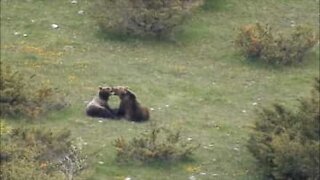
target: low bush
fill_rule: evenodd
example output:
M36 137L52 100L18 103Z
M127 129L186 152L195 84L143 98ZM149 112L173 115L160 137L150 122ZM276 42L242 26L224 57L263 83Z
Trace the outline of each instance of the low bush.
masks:
M0 117L9 116L17 116L21 115L32 118L35 118L44 113L50 110L57 110L61 109L67 105L67 104L63 96L55 89L44 83L39 84L31 83L35 81L34 76L30 76L28 80L24 75L18 71L12 69L12 67L1 63L0 80Z
M109 33L113 33L125 35L145 36L166 37L172 36L176 28L181 25L192 11L194 9L202 4L202 0L98 0L93 7L93 16L102 30Z
M186 159L199 147L187 141L182 140L179 132L174 133L168 130L163 129L159 128L153 128L150 132L144 134L140 137L128 141L123 138L119 138L114 141L114 145L117 151L117 161L122 162L129 162L130 160L143 162L146 163L156 161L158 160L163 161L172 161Z
M293 111L281 105L277 104L271 109L263 108L258 114L258 118L255 124L254 132L251 135L248 145L249 149L257 159L262 169L269 178L274 179L290 179L294 180L313 179L320 179L320 148L320 125L319 88L320 82L318 78L311 98L306 98L299 100L300 105L297 111Z
M278 64L285 65L298 63L302 62L307 52L317 43L318 39L314 32L313 32L311 28L300 26L295 27L293 31L289 34L285 35L279 32L273 32L272 28L268 25L262 25L259 23L253 24L242 26L235 42L236 46L241 49L242 53L249 58L258 59L270 64Z
M26 128L18 128L10 130L11 132L1 136L1 156L6 158L1 161L1 171L0 178L5 180L8 179L12 180L29 179L71 179L86 167L86 157L81 150L81 146L77 146L77 144L71 141L70 135L70 131L64 130L57 132L51 130Z

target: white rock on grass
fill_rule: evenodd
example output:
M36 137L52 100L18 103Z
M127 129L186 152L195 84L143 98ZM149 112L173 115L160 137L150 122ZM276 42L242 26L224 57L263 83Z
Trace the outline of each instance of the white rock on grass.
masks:
M16 36L22 34L19 32L14 32L14 36L15 34Z
M23 37L27 37L28 35L27 34L23 34Z
M234 147L233 150L236 151L240 151L240 149L236 147Z
M73 4L77 4L78 3L77 0L72 0L71 3Z
M132 180L132 178L130 177L126 177L125 180Z
M195 176L191 176L190 175L189 180L196 180L196 177Z
M84 11L83 10L79 10L78 13L79 15L83 15L84 13Z
M102 161L97 162L101 165L105 163Z
M51 28L55 29L59 28L59 25L55 24L51 24Z

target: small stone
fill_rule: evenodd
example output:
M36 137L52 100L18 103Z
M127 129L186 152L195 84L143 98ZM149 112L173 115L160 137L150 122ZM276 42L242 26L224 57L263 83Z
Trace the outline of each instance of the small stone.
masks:
M238 151L240 151L240 149L236 147L234 148L233 149L233 150Z
M104 121L100 120L97 122L101 123Z
M23 34L24 38L25 37L29 36L27 34Z
M125 180L131 180L131 177L126 177Z
M218 176L218 174L212 174L212 176Z
M56 29L60 27L56 24L51 24L51 28Z
M97 162L101 165L105 163L102 161Z
M154 111L155 109L154 108L150 108L150 111Z
M210 147L211 147L215 146L212 144L207 145Z
M159 107L158 110L161 110L163 108Z
M36 21L32 19L31 22L34 23Z
M206 175L208 173L202 172L201 171L200 175Z
M242 113L246 113L246 110L242 110Z
M165 107L169 107L169 105L165 105Z
M252 105L255 106L258 104L257 102L253 102Z
M190 137L186 139L189 141L192 141L192 138Z
M195 176L191 176L190 175L189 180L196 180Z
M79 15L83 15L84 13L84 11L83 10L79 10L78 13Z
M71 3L73 4L77 4L77 0L72 0Z
M21 32L14 32L14 36L15 34L16 36L21 34L19 33Z

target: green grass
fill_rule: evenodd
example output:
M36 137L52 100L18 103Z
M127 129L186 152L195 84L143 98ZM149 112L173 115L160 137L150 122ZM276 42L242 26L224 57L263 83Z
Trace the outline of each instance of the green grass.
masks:
M85 149L90 155L91 164L89 170L78 178L95 180L110 179L123 179L128 176L140 180L159 179L186 179L193 174L198 179L261 179L255 167L255 161L246 148L246 143L254 117L254 112L257 107L268 106L273 102L287 103L293 107L297 104L295 99L309 94L314 77L319 75L319 46L314 48L304 64L287 67L274 67L246 61L233 46L238 26L248 23L261 22L270 24L276 28L289 28L292 20L299 24L308 24L318 29L318 1L304 0L231 0L210 2L184 25L184 31L177 36L177 43L135 39L119 40L102 35L89 15L91 0L82 0L75 4L65 1L32 0L28 1L12 0L2 0L1 5L1 61L9 63L25 73L36 74L36 78L47 81L66 93L71 106L63 111L53 112L41 121L31 124L9 121L14 126L39 126L70 129L75 137L81 136L88 144ZM172 129L180 129L184 138L191 137L201 145L193 157L193 161L170 164L134 165L120 165L115 162L115 149L111 144L114 139L120 136L128 138L138 135L149 128L152 123ZM98 85L126 85L135 91L142 104L155 109L151 114L150 122L136 124L126 121L106 121L99 123L97 119L87 118L84 113L85 102L90 100L96 94ZM111 104L117 107L118 99L113 96ZM61 27L55 30L49 26L55 22ZM192 173L187 167L193 167L198 170ZM77 14L78 10L84 10L84 15ZM22 35L13 35L19 31ZM203 171L207 175L199 175ZM28 37L22 37L25 32ZM255 101L258 106L252 106ZM97 161L104 161L102 165Z

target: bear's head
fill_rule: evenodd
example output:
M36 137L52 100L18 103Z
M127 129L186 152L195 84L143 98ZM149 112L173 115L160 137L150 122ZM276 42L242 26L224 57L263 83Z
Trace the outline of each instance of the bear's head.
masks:
M99 98L103 99L104 100L108 100L110 95L112 94L112 87L101 87L100 85L99 90L98 95L99 93Z
M137 98L136 97L133 92L132 92L127 88L129 87L123 86L115 86L117 87L113 87L112 90L112 91L114 94L115 95L119 96L121 99L125 97L129 97L133 99Z

